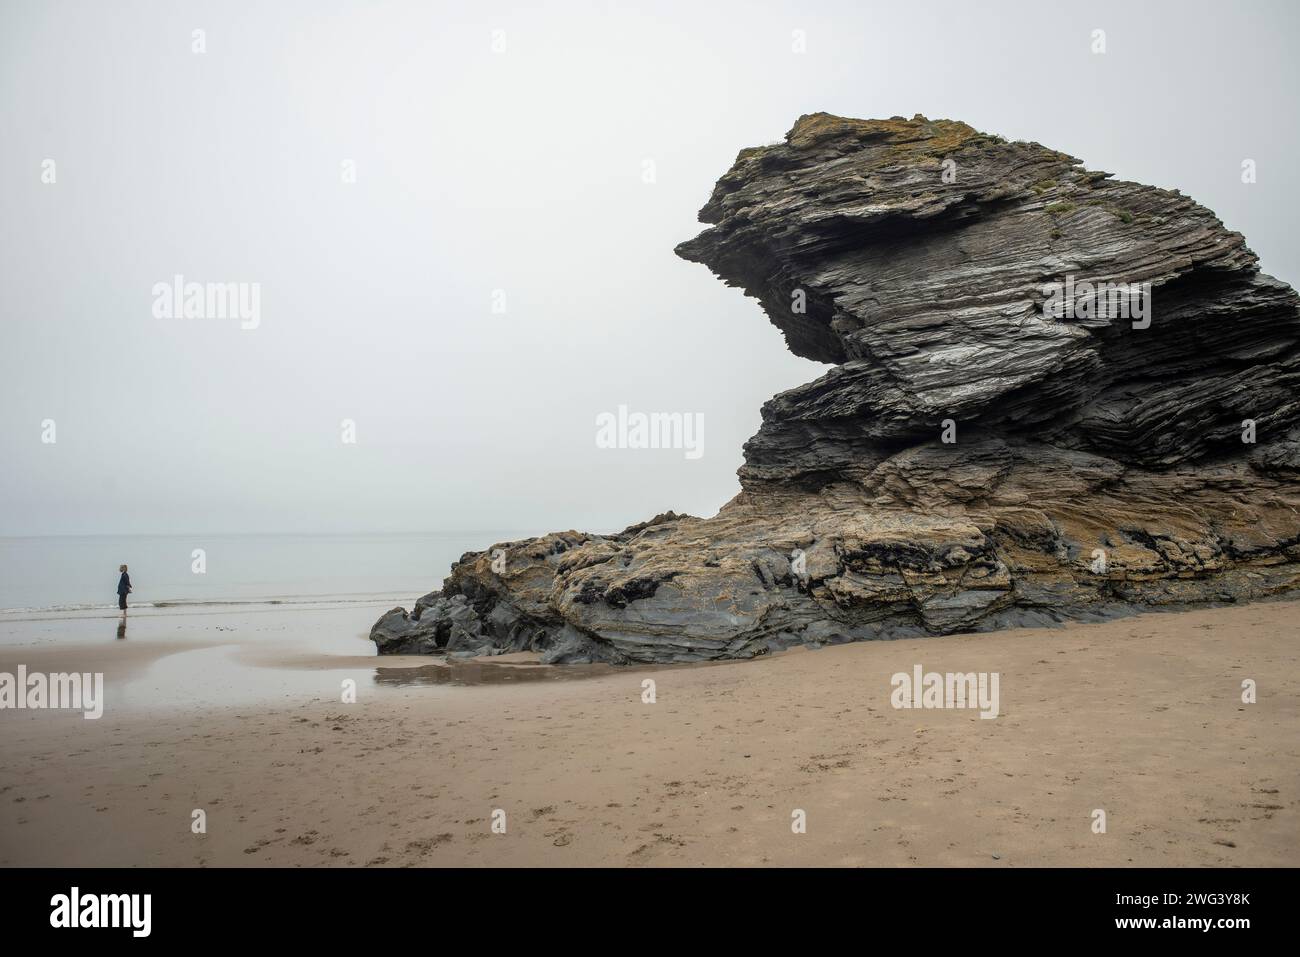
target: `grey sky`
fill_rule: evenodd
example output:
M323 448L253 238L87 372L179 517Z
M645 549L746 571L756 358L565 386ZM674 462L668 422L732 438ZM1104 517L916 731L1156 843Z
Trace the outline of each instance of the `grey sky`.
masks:
M0 534L615 528L669 508L710 515L739 489L734 473L767 397L816 377L823 367L791 356L756 304L671 251L700 228L694 215L740 148L779 140L800 114L819 110L859 117L923 114L1062 149L1120 177L1183 190L1246 235L1266 271L1294 284L1300 277L1294 161L1300 145L1295 104L1300 18L1294 3L826 3L485 4L294 2L5 2L0 14ZM595 416L618 408L704 414L704 455L596 448ZM261 283L261 325L242 331L236 319L156 319L151 288L179 273L194 281ZM1258 162L1258 183L1240 182L1244 158ZM340 420L356 420L356 445L341 442ZM1106 30L1106 54L1091 53L1092 30ZM807 53L792 53L792 30L805 30ZM492 313L492 290L505 290L507 313ZM192 30L205 30L206 53L192 53ZM56 421L57 442L41 442L44 419ZM342 161L355 161L356 184L341 182ZM56 183L42 183L44 160L55 160ZM505 51L493 52L493 30L505 31ZM644 161L654 161L655 183L643 183Z

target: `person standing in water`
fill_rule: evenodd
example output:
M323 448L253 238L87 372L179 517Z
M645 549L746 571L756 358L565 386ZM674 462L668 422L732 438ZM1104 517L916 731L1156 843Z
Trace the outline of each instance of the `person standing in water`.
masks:
M120 577L117 589L119 603L119 607L122 612L122 617L125 618L127 607L127 595L132 589L128 573L128 566L123 563L120 567Z

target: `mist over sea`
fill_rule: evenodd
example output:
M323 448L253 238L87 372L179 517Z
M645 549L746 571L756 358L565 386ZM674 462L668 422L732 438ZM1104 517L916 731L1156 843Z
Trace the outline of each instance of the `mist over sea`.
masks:
M0 537L0 613L106 610L116 614L118 566L127 563L134 591L128 599L132 607L235 602L360 601L386 597L409 607L414 598L440 586L452 563L465 552L485 549L494 543L521 538L536 532L496 532L341 534ZM203 550L203 572L195 572L197 549Z

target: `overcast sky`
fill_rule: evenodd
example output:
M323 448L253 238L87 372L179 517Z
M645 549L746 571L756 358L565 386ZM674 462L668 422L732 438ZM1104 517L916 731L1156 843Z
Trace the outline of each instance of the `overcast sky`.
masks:
M1300 16L1296 3L1110 3L744 2L495 4L4 0L0 27L0 534L612 529L668 509L710 515L738 490L735 471L767 397L817 377L825 367L793 356L754 302L671 251L700 229L694 216L741 147L779 141L801 113L951 117L1012 139L1036 140L1125 178L1183 190L1246 235L1268 273L1300 281L1297 189ZM628 409L703 414L703 452L597 449L596 415ZM154 286L179 275L198 282L260 284L260 319L157 317ZM1244 158L1257 161L1258 182L1240 182ZM1105 30L1106 53L1092 53L1093 30ZM355 421L355 443L343 442L342 420ZM504 291L505 314L493 311L494 290Z

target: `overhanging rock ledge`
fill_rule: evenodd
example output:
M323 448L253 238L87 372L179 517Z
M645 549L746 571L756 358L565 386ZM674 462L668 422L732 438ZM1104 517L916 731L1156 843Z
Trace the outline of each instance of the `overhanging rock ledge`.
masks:
M1259 272L1256 256L1208 210L1179 193L1114 179L1037 143L1008 142L952 120L854 120L820 113L801 117L781 144L742 150L699 215L708 229L676 250L758 300L794 353L835 365L822 377L765 403L760 431L745 445L740 493L711 519L666 513L614 535L561 532L463 555L438 591L383 616L370 633L380 653L478 655L538 649L546 662L668 662L749 657L790 645L972 631L1102 617L1139 609L1279 597L1300 589L1300 310L1294 289ZM1085 283L1112 292L1107 309L1088 297Z

